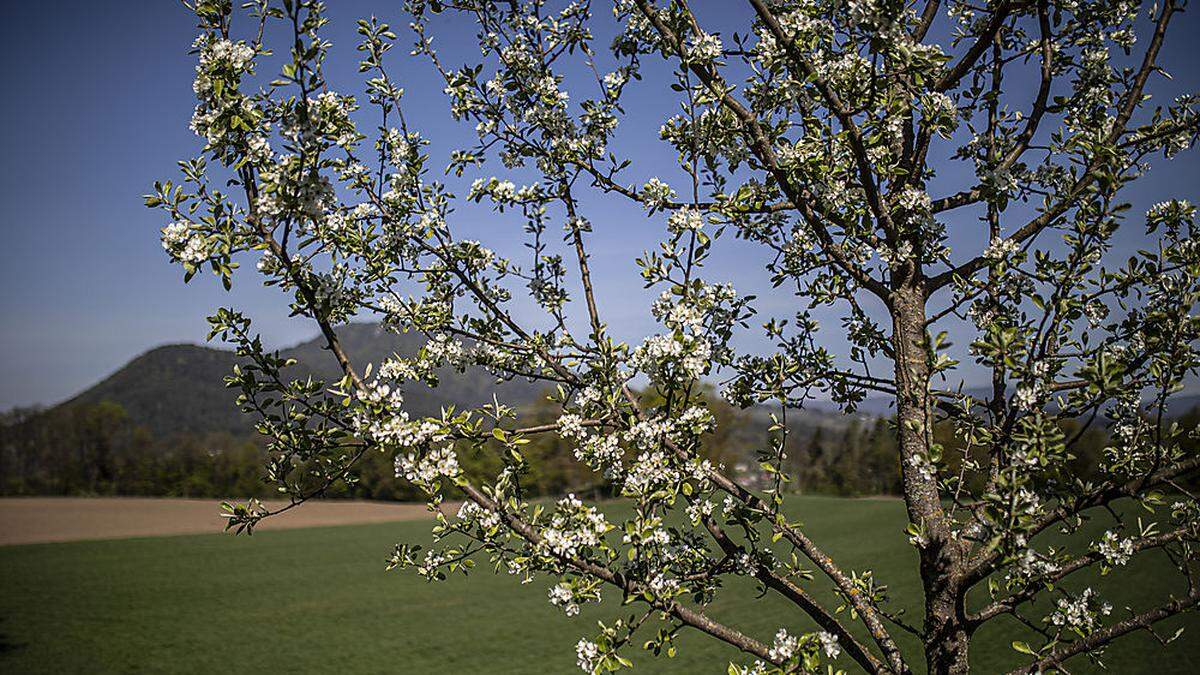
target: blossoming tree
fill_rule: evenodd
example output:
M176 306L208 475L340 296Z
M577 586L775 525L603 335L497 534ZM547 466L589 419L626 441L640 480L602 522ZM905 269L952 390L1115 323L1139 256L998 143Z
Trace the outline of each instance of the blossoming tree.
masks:
M261 278L290 295L292 312L313 319L345 374L339 383L290 380L283 360L264 349L245 316L228 308L211 317L212 334L236 343L246 362L228 380L271 443L267 475L296 505L352 475L365 452L394 455L397 476L427 491L432 506L461 499L457 516L439 510L433 551L400 543L391 562L436 580L485 560L519 578L551 577L549 600L570 615L609 594L641 610L578 641L578 664L589 673L621 669L635 640L654 654L672 653L679 630L697 630L748 654L730 672L804 672L849 666L870 672L965 672L972 636L996 617L1016 617L1041 639L1014 643L1032 672L1048 669L1196 606L1199 504L1186 486L1200 465L1166 407L1198 367L1200 256L1193 205L1175 199L1134 215L1121 196L1156 160L1189 150L1198 138L1196 98L1152 99L1160 52L1182 0L1021 0L898 2L887 0L745 0L746 26L715 26L685 0L615 0L616 35L607 51L596 44L592 2L408 0L415 50L444 80L450 115L475 126L476 140L450 154L447 173L474 184L456 194L432 174L427 140L405 121L403 93L385 58L399 38L376 18L359 22L362 99L332 90L326 83L323 5L309 0L252 0L236 13L230 0L199 0L194 130L205 142L201 156L182 163L183 182L159 184L146 202L169 213L162 244L188 277L210 269L228 286L250 255ZM895 615L881 580L833 560L785 508L787 412L820 395L851 410L869 394L892 398L909 542L918 551L925 615L911 624ZM579 196L639 202L662 228L662 246L637 258L661 332L631 346L613 337L589 269L589 243L606 223ZM439 369L475 367L544 383L563 412L555 424L530 426L505 402L414 420L404 410L405 385L435 382ZM525 501L523 446L537 434L556 434L573 444L575 456L634 508L622 523L571 495L551 505ZM607 149L647 63L670 71L672 103L659 135L680 166L673 186ZM771 480L753 491L701 451L715 422L697 386L717 382L728 401L777 411L758 458ZM1180 575L1182 592L1120 618L1091 587L1078 593L1059 583L1088 569L1114 573L1151 549L1165 554ZM763 274L796 297L788 316L756 316L765 347L739 354L730 338L757 329L754 300L703 276L719 245L734 237L760 249ZM738 574L789 602L821 630L758 636L714 619L705 609ZM369 317L428 338L417 356L352 364L337 335L346 320ZM529 247L518 261L455 235L454 204L485 204L517 221ZM431 18L455 11L477 23L479 62L453 69L433 46ZM1146 508L1138 524L1118 524L1094 541L1053 547L1039 533L1078 531L1088 516L1120 500ZM1070 469L1073 445L1094 425L1111 431L1097 480L1081 480ZM467 478L457 459L465 451L495 452L504 468L486 479ZM230 508L230 525L245 530L272 512L255 502ZM822 576L841 597L841 608L818 603L809 586ZM989 380L984 395L952 387L967 367ZM900 629L920 635L923 653L904 653L892 636ZM844 317L818 338L816 306ZM934 426L953 430L954 447L934 442ZM365 132L354 122L371 109L379 124ZM503 175L533 177L519 187Z

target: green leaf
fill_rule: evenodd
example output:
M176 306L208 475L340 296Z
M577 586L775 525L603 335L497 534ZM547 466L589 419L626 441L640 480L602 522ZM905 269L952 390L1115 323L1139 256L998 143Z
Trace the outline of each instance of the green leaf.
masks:
M1025 641L1013 641L1011 646L1015 651L1031 655L1035 655L1037 654Z

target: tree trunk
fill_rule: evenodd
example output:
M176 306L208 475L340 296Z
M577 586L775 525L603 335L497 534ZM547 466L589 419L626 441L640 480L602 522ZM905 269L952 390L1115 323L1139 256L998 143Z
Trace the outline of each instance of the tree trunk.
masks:
M926 592L925 649L928 672L932 674L966 674L969 670L968 656L970 633L965 626L964 615L964 595L951 575L935 574L932 585L927 577L925 582ZM922 563L923 577L926 568ZM945 583L949 585L937 587Z
M919 278L902 284L893 294L893 344L895 352L895 370L898 434L904 495L909 521L921 527L924 535L920 548L920 568L925 596L926 659L930 674L967 673L969 634L964 624L963 592L958 581L962 549L951 536L940 501L936 476L933 472L930 455L933 426L932 404L929 389L931 366L926 339L925 290Z
M893 345L895 353L895 377L897 393L897 410L898 436L905 500L911 522L927 527L935 527L941 523L942 515L935 478L928 475L928 468L932 420L928 390L930 364L927 355L925 321L925 294L923 286L916 282L897 289L893 295Z

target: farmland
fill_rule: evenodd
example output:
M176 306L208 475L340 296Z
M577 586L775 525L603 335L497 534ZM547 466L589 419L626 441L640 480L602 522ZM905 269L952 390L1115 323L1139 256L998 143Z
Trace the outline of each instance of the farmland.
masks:
M566 673L575 671L573 645L579 637L593 634L596 621L626 615L613 595L569 620L547 602L543 583L533 590L482 565L469 577L430 585L412 573L384 572L384 559L396 541L429 542L428 521L394 521L329 527L263 530L251 537L211 534L0 546L0 672L235 672ZM914 550L905 543L903 504L891 499L854 500L808 497L794 500L807 531L852 569L872 568L913 621L920 615ZM1186 622L1187 630L1179 641L1164 649L1147 634L1132 635L1111 650L1106 660L1111 672L1200 673L1200 621L1192 614L1165 625L1167 635ZM789 606L772 597L758 599L748 586L745 593L727 593L708 611L766 641L782 625L795 632L812 628ZM1114 604L1114 616L1124 615L1124 606L1143 607L1174 587L1161 559L1141 559L1122 585L1105 579L1085 579ZM677 659L652 661L630 648L639 672L724 672L726 660L750 661L733 650L695 635L684 635ZM976 672L997 672L1021 663L1008 644L1030 635L1011 621L986 628L971 652ZM915 654L916 639L897 631L904 650ZM608 504L610 520L620 516L624 505ZM830 600L828 590L813 581L815 595ZM1092 664L1078 660L1074 672L1092 672Z

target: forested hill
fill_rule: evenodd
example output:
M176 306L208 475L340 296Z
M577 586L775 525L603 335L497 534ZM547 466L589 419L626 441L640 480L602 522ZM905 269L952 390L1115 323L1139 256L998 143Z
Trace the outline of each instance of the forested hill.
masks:
M211 497L274 495L273 486L263 482L264 440L252 431L256 416L240 414L235 404L236 393L222 384L238 359L231 351L191 345L169 345L146 352L109 377L70 400L47 410L13 410L0 420L0 494L113 494ZM890 431L884 419L846 416L832 411L812 409L788 414L793 462L797 467L795 489L858 494L894 493L898 484ZM544 399L545 385L518 381L499 384L482 368L461 373L441 372L437 389L409 388L405 408L413 416L437 415L443 405L475 406L489 402L494 392L506 404L525 408L522 419L533 425L554 422L559 408ZM735 410L704 389L719 422L705 452L754 484L762 478L755 453L766 446L767 409ZM555 434L543 434L526 450L533 469L525 482L534 495L554 495L597 488L598 477L571 459L575 449ZM421 495L404 481L397 481L389 453L371 453L356 468L356 483L336 486L327 494L378 499L419 499ZM354 324L339 331L344 347L355 364L379 363L392 354L412 355L422 343L418 336L391 334L372 324ZM284 374L292 378L316 377L330 384L341 377L335 360L317 339L280 352L299 361ZM487 453L466 452L459 459L469 472L492 462Z
M234 403L237 391L225 388L223 378L230 374L238 357L231 351L195 345L182 344L158 347L139 356L102 381L47 412L108 401L122 405L131 421L161 437L177 433L227 432L237 434L252 432L254 417L240 413ZM489 402L493 391L509 405L524 405L536 399L543 387L523 381L506 382L497 386L494 376L477 367L464 373L443 372L439 388L413 387L406 399L408 411L415 416L437 414L442 405L473 405ZM424 342L419 335L389 333L376 324L359 323L345 326L338 332L344 348L355 364L379 363L394 353L406 356L414 354ZM281 351L282 356L296 359L298 363L284 372L288 377L300 379L310 375L331 383L341 377L338 365L320 337Z
M254 416L241 414L235 405L236 391L225 388L223 381L238 358L229 350L186 344L160 346L137 357L113 374L69 400L46 412L51 413L79 404L92 405L106 400L120 405L133 423L161 438L179 433L194 434L225 432L237 435L253 432ZM494 377L478 367L461 374L450 371L441 373L440 386L433 390L422 386L410 387L405 407L412 416L436 415L444 405L469 406L489 402L494 391L505 404L520 406L536 401L546 385L517 380L497 385ZM341 327L338 334L351 360L361 366L378 363L395 353L406 357L415 354L424 340L417 334L398 334L383 330L377 323L357 323ZM319 337L281 351L282 356L296 359L298 364L284 372L297 380L311 375L331 383L342 377L336 362ZM817 427L842 428L849 422L830 404L813 403L807 411L793 415L806 432ZM858 409L866 417L890 417L893 413L890 400L869 398ZM1172 415L1180 415L1197 405L1197 397L1182 396L1170 406Z
M0 418L0 494L112 494L214 497L270 495L274 488L263 481L264 440L253 432L255 417L238 412L235 392L223 386L238 358L231 351L192 345L169 345L146 352L109 377L69 401L44 411L15 410ZM883 400L867 401L851 416L821 404L788 413L787 459L783 467L793 476L788 489L806 493L895 494L901 488L890 407ZM472 406L489 402L494 391L504 403L525 408L522 420L534 424L554 422L560 410L543 398L544 385L521 381L501 384L480 368L463 373L443 372L438 389L414 388L406 394L406 409L413 416L436 415L443 405ZM769 409L735 410L706 388L698 394L707 399L717 419L717 431L705 442L705 453L751 487L762 487L771 478L760 469L757 454L768 446ZM601 488L598 477L573 460L574 448L555 434L542 434L525 450L533 471L525 480L531 494L547 496ZM371 453L356 468L357 483L334 486L329 495L384 499L419 500L420 494L404 481L397 481L389 453ZM370 324L354 324L340 330L344 347L356 364L379 363L394 353L409 356L418 350L422 339L413 335L395 335ZM315 339L281 352L299 362L285 373L290 378L316 377L330 384L341 377L335 359ZM1102 423L1080 435L1072 468L1082 477L1094 476L1107 437ZM466 471L495 469L489 454L465 452L459 458ZM948 457L959 457L961 444L949 428L938 427L935 432ZM1180 422L1195 427L1200 414L1195 413Z

